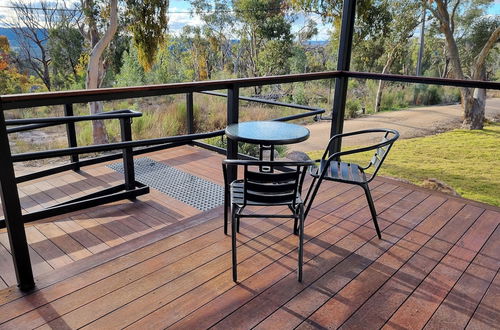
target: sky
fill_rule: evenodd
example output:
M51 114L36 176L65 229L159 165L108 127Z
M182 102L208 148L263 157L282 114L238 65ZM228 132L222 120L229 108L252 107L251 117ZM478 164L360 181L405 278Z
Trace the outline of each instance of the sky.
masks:
M201 19L195 15L193 17L189 12L189 2L180 0L170 0L169 13L169 32L178 34L184 25L201 25ZM321 18L316 15L299 15L299 16L292 26L293 33L300 30L308 19L314 19L318 24L319 34L314 38L317 40L327 40L329 35L330 25L322 23ZM11 0L0 0L0 27L5 25L8 20L12 18L13 14L13 10L2 6L11 6ZM488 14L493 15L500 15L500 0L496 0L490 9ZM32 3L36 3L36 0L17 0L23 2Z

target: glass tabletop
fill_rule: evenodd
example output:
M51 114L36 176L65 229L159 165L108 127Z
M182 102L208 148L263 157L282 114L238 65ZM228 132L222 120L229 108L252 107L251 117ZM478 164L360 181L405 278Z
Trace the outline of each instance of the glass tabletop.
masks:
M243 142L259 144L269 144L276 145L296 143L307 140L310 134L308 129L299 125L275 121L251 121L230 125L226 128L225 132L228 137L233 140Z

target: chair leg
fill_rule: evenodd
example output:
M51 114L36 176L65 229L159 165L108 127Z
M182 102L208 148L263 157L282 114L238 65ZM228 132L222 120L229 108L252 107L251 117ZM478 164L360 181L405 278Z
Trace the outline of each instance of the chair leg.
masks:
M228 220L229 196L227 189L225 189L224 194L224 234L227 235L228 233Z
M232 206L231 209L232 218L231 220L232 240L232 269L233 281L237 283L237 265L236 244L236 223L237 219L236 212L234 206Z
M301 205L299 209L299 237L298 258L298 281L302 283L302 279L303 257L303 252L304 230L304 207Z
M236 229L237 233L240 233L240 217L236 217Z
M362 186L365 192L366 197L368 202L374 225L379 239L381 239L381 233L378 225L376 209L371 195L370 190L367 184Z
M306 197L306 204L307 204L304 215L304 218L307 218L307 216L313 203L320 186L324 178L320 177L317 181L315 185L314 186L314 182L317 180L313 180L313 182L310 187ZM310 194L312 190L312 194L310 196Z
M298 227L298 221L299 223L298 217L295 217L294 220L293 234L297 236L299 234Z

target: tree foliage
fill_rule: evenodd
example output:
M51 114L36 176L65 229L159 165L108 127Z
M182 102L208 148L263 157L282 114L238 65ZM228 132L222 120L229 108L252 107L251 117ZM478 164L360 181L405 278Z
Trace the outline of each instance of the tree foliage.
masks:
M138 51L138 60L147 72L150 70L155 58L159 46L164 40L168 20L167 15L167 11L169 4L169 0L126 0L126 10L125 15L130 21L128 28L132 35L132 40L134 45Z

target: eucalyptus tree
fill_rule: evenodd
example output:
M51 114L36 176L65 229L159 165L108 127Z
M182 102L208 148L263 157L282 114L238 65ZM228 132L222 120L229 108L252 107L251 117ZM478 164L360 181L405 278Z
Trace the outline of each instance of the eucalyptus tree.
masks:
M233 30L235 23L235 18L231 9L231 4L229 0L190 0L191 8L192 13L198 15L204 23L198 32L198 36L205 38L209 45L210 51L207 60L209 62L208 66L212 66L219 71L225 70L232 56L231 51L231 38L234 37ZM210 76L210 71L208 75Z
M57 2L53 3L44 0L36 3L29 1L12 1L11 4L16 16L7 24L14 32L19 45L19 53L21 62L28 67L30 71L40 78L49 92L52 88L50 69L51 58L48 51L47 44L49 37L48 33L51 28L55 26L59 12L57 6Z
M106 71L106 64L103 56L117 32L119 24L119 14L123 15L122 20L126 29L132 36L132 43L137 48L138 60L146 70L150 69L154 60L159 44L163 41L168 22L167 15L169 0L81 0L81 6L85 16L85 26L82 30L88 42L90 51L88 61L86 83L86 88L92 89L101 87ZM93 137L94 143L107 143L108 139L103 121L93 121ZM89 104L91 114L101 113L103 109L101 102L93 102Z
M388 23L388 30L381 40L384 51L381 58L384 63L382 70L383 74L390 72L391 68L396 60L400 57L404 56L405 52L410 45L411 39L416 28L420 21L421 6L419 2L412 0L399 0L387 2L385 7L388 11L391 18ZM385 81L379 79L374 108L377 113L380 109L383 90L385 85Z
M494 2L490 0L435 0L424 2L439 24L439 28L446 41L447 51L451 65L453 77L459 79L469 78L476 80L485 80L487 61L490 53L498 44L500 37L500 18L486 15L486 9ZM464 110L462 127L469 129L483 129L484 117L486 93L485 89L461 88L462 103ZM468 40L470 47L459 47L463 40Z

